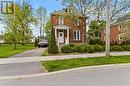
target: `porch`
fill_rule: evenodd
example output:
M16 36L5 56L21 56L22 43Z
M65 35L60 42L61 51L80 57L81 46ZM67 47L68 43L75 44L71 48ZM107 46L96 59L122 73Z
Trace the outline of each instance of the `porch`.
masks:
M70 39L69 32L70 27L69 27L65 25L56 25L58 26L54 26L55 30L55 36L58 47L68 44L69 44Z

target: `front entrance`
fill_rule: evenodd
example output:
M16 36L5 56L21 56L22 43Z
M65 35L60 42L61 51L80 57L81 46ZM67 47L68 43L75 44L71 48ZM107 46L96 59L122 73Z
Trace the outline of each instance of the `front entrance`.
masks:
M59 44L60 43L64 43L64 32L59 32L58 37Z

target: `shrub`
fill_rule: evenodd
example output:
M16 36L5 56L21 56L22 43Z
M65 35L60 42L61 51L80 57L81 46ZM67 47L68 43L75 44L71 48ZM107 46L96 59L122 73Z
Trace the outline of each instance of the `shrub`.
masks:
M93 53L94 53L94 47L91 45L85 45L84 48L84 52Z
M123 51L123 48L122 47L118 45L115 45L111 47L111 50L114 51Z
M74 47L76 45L74 44L70 44L69 43L70 47Z
M122 46L123 50L128 51L130 51L130 45L124 45Z
M72 46L71 48L70 45L66 45L62 47L61 50L62 53L69 53L73 52Z
M37 38L35 38L35 45L37 48L39 41L39 39Z
M104 51L103 46L99 45L95 44L97 45L94 45L94 50L97 51L103 51L103 49Z
M76 45L73 47L73 51L76 52L84 52L83 47L80 45Z
M52 26L51 33L51 37L49 42L48 53L53 54L57 54L58 52L58 48L55 38L55 32L53 27Z
M89 44L92 45L98 44L99 45L103 45L103 42L101 38L94 38L89 40Z

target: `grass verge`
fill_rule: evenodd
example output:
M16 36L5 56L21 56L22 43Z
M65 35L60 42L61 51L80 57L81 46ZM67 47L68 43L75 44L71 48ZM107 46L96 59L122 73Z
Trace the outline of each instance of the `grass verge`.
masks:
M127 63L129 63L130 61L130 56L112 56L108 58L104 57L100 57L90 58L81 58L73 59L59 60L49 61L41 62L42 64L46 69L47 70L49 71L47 72L51 72L61 70L74 68L86 66L92 66L99 65L112 64Z
M0 44L0 58L7 58L8 57L22 52L33 49L34 47L35 49L34 44L18 45L17 44L17 49L13 49L13 46L11 45L6 44L2 44L1 46Z

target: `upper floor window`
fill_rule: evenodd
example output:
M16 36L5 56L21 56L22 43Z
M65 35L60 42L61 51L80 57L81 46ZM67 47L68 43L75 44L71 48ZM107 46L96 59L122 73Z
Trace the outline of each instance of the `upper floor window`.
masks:
M74 40L78 40L76 41L80 40L80 32L81 31L78 30L74 31Z
M63 24L62 25L64 24L64 17L63 16L59 16L59 25Z
M80 25L80 21L81 20L77 19L76 18L75 23L78 27Z
M122 26L120 24L118 27L118 30L122 30Z

